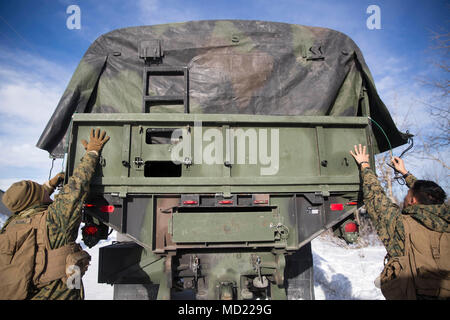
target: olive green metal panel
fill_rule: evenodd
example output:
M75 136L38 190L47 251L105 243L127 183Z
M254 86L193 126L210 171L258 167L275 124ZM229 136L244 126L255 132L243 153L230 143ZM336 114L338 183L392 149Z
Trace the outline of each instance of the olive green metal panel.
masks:
M77 113L72 116L73 122L94 123L131 123L135 125L142 123L153 123L170 127L177 123L181 125L186 122L200 121L204 123L229 124L236 122L250 124L284 124L322 125L342 125L365 126L369 123L367 117L323 116L284 116L262 115L224 114L184 114L162 113L119 113L85 114Z
M99 127L106 130L111 139L104 147L101 161L91 187L108 192L158 193L239 192L260 192L355 191L359 189L359 174L355 161L350 157L349 152L355 144L369 144L368 133L368 119L359 117L293 116L259 116L229 115L169 114L74 114L69 159L69 174L85 152L79 141L88 138L90 127ZM189 164L179 164L173 169L181 171L175 176L151 176L145 169L147 163L172 162L172 151L177 145L173 143L153 144L148 142L146 138L147 129L161 129L178 128L183 132L183 141L191 141ZM208 137L206 132L219 134L223 141L216 146L214 137ZM214 155L221 152L213 163L204 161L206 155ZM233 135L240 131L241 136ZM199 123L202 130L197 131ZM226 162L231 160L231 164L227 166ZM254 157L249 153L252 148ZM262 134L266 135L263 141Z
M271 212L259 212L212 212L208 213L202 212L197 213L191 212L178 213L173 214L172 229L172 233L173 241L177 243L195 243L204 242L202 243L231 242L262 241L274 241L274 225L276 225L276 220Z

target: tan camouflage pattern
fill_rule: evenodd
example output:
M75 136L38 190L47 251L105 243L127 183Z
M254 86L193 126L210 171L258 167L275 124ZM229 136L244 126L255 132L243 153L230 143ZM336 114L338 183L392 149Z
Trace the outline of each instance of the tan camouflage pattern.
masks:
M405 232L401 214L408 214L420 223L432 230L439 232L450 232L449 222L450 220L450 209L447 204L437 205L412 205L402 210L399 206L394 203L387 197L376 176L370 168L366 168L361 171L361 175L363 183L362 190L366 209L377 231L379 237L385 246L387 251L388 257L398 257L404 255L405 247ZM412 186L417 178L410 174L406 179L408 187Z
M81 220L81 211L84 200L89 190L89 185L94 173L98 158L97 154L91 153L87 153L82 159L80 163L74 172L55 199L50 205L38 206L30 208L10 217L2 229L2 232L11 221L29 217L43 211L48 210L47 220L48 236L50 247L56 249L76 240ZM27 298L34 300L79 300L84 298L84 292L82 284L80 289L68 289L65 283L61 280L55 280L43 288L32 291Z
M29 218L41 212L45 211L48 207L48 205L35 205L33 206L28 208L16 214L12 214L7 220L3 226L0 232L1 233L2 233L7 230L6 229L8 225L12 222L16 220L25 219Z

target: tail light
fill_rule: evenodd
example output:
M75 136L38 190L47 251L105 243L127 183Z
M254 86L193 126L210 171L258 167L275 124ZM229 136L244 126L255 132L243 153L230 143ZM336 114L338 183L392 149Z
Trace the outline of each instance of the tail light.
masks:
M186 205L197 205L198 203L197 201L193 200L187 200L183 201L183 204Z
M113 213L115 209L116 208L112 205L104 205L99 207L100 211L104 213ZM84 204L84 208L91 208L91 209L96 207L96 205L94 204Z
M233 204L233 200L221 200L217 203L222 204Z
M334 203L336 204L331 204L330 207L331 210L334 211L342 211L344 209L344 205L341 203Z
M351 201L345 204L349 206L352 205L357 205L358 204L357 201Z
M83 228L82 226L82 241L90 248L96 245L99 241L103 239L107 239L109 234L108 233L109 227L101 223L100 224L96 224L92 222L87 222Z
M355 222L350 222L346 224L344 228L344 231L348 233L358 232L358 227Z
M95 235L98 231L98 227L97 227L94 225L89 225L85 227L84 228L83 230L86 235Z
M258 200L254 200L254 204L268 204L268 200L266 199L262 199Z
M113 205L105 205L100 207L100 211L104 213L113 213L115 208Z

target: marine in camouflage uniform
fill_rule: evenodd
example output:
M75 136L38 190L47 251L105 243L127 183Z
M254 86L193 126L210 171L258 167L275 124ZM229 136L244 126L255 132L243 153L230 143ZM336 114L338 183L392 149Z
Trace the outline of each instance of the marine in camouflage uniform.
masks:
M408 215L424 226L431 230L438 232L450 232L450 207L444 202L443 204L427 205L419 204L407 205L405 200L405 204L402 209L396 204L386 195L375 174L370 168L368 161L368 157L365 153L365 146L363 150L359 145L359 152L355 145L355 153L351 152L355 159L361 167L360 171L362 182L363 200L367 211L380 239L383 243L387 252L385 262L394 257L400 257L405 255L405 230L402 215ZM402 173L408 187L411 188L418 179L404 169L402 160L395 157L393 163L397 170L396 162L400 161L403 168L400 172ZM365 154L367 158L359 158L357 157ZM418 298L428 298L422 297L418 296Z
M373 171L369 168L365 168L361 170L363 196L367 211L371 219L375 226L378 235L386 248L388 257L396 257L404 255L405 245L405 233L401 215L406 214L410 216L428 228L438 232L450 232L448 221L450 220L450 212L449 207L446 203L439 205L421 205L419 204L406 207L402 210L399 206L392 202L386 195ZM411 188L417 179L411 174L405 178L407 186Z
M92 130L89 145L84 139L82 142L86 149L86 153L81 160L80 164L76 167L72 175L51 204L41 204L35 205L11 216L2 228L2 233L9 224L15 220L27 218L47 210L47 228L49 244L52 249L56 249L64 246L76 240L81 220L81 211L83 203L89 191L90 183L95 171L101 149L110 137L105 137L105 131L101 136L98 129L96 133ZM46 300L50 299L67 300L77 300L84 299L84 290L81 282L81 289L69 289L66 284L62 279L58 279L39 289L32 289L26 299L37 300Z

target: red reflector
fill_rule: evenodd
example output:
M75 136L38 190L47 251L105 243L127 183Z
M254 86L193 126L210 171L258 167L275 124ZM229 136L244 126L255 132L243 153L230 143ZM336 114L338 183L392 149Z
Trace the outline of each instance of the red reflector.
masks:
M351 201L353 202L349 202L345 205L357 205L357 202L355 201Z
M93 235L97 233L98 229L96 226L90 225L92 226L86 226L83 230L84 233L88 235Z
M187 201L183 201L184 206L185 205L189 205L198 204L198 202L194 200L185 200Z
M233 204L233 200L222 200L218 202L220 203L218 204Z
M106 213L110 213L114 212L115 207L112 205L105 205L107 206L102 206L100 209L100 211Z
M335 203L337 204L332 204L330 205L330 209L333 211L339 211L344 209L344 208L343 204L339 203Z
M350 222L346 224L344 229L346 233L347 232L357 232L358 230L358 228L356 224L354 223Z
M254 204L268 204L268 200L254 200Z
M91 207L95 207L95 205L93 204L84 204L84 207L89 207L87 208Z

